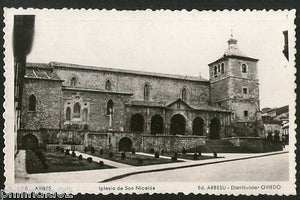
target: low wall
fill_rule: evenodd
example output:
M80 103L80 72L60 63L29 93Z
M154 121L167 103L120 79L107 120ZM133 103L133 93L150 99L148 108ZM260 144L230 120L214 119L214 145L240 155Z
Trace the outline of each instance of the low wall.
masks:
M233 137L231 138L224 138L221 140L226 140L228 141L235 146L241 147L246 149L250 152L258 153L261 152L265 152L278 151L282 150L282 143L280 142L271 141L264 138L256 137Z
M142 150L145 151L149 151L150 149L154 149L155 151L159 151L163 149L163 150L167 152L176 151L181 151L183 148L188 149L195 148L196 146L205 145L205 141L206 137L204 136L193 136L165 135L154 135L156 136L150 135L143 135L142 138Z
M58 145L59 149L60 148L68 149L74 151L72 150L79 151L83 151L84 149L84 145L76 145L60 144L62 145L56 144L46 144L46 150L55 151Z

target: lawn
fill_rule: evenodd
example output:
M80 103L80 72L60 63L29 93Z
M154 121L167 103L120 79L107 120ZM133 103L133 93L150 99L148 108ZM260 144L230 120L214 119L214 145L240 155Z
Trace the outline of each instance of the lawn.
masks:
M99 163L93 162L89 162L88 163L86 159L79 160L78 157L72 157L72 155L66 155L57 151L53 151L49 152L43 151L40 153L36 153L32 151L26 151L26 169L29 174L36 173L37 173L59 172L89 170L102 169L114 168L113 167L105 165L101 166L100 165Z
M113 153L113 157L111 158L108 153L104 153L101 155L98 153L91 154L90 152L85 152L85 153L102 158L113 161L130 165L135 166L142 166L158 164L162 164L178 162L183 162L181 161L173 161L170 159L160 158L156 158L153 156L140 155L136 154L132 154L131 152L127 152L125 153L126 157L124 160L122 159L121 152L115 152Z

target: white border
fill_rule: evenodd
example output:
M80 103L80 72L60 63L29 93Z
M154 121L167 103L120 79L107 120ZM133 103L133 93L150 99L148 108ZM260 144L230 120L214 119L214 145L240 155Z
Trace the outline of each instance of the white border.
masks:
M291 102L290 107L290 134L290 149L289 153L290 181L286 182L233 182L234 185L281 184L281 190L245 190L243 191L239 190L222 192L224 191L199 191L197 187L199 183L174 182L162 183L139 183L135 184L109 183L74 183L70 184L65 183L23 184L16 184L14 181L14 128L14 103L13 88L14 79L12 43L13 17L14 14L37 14L43 12L53 12L53 14L63 12L69 12L81 14L85 12L99 12L99 10L71 9L67 9L65 8L60 10L50 9L35 9L31 8L27 9L4 8L4 18L5 26L4 31L5 35L4 38L5 56L4 60L5 64L5 71L4 75L6 79L5 84L5 99L4 106L5 110L4 115L5 122L4 133L5 144L4 151L5 155L4 158L5 170L4 174L6 178L5 185L5 189L14 188L14 189L27 187L31 188L35 186L51 186L52 188L65 187L70 187L73 194L82 193L107 194L112 193L116 194L121 193L134 193L138 194L145 193L176 193L181 192L185 194L195 193L196 194L214 194L241 195L239 194L252 195L266 194L273 195L291 195L296 194L295 176L296 172L295 153L296 145L292 145L296 143L296 138L293 132L296 128L295 119L296 99L296 95L294 92L294 101ZM248 10L244 11L234 11L225 10L221 12L247 12L245 13L253 12L266 13L287 12L290 18L288 26L289 27L289 37L290 41L289 45L290 59L289 66L292 70L292 74L296 74L295 59L295 55L296 51L295 46L296 42L295 27L294 22L296 10L262 11L252 11ZM138 190L125 192L115 191L108 191L100 192L98 188L99 185L112 186L121 186L130 185L134 186L139 185L147 186L151 185L155 186L156 190L138 191ZM111 14L114 12L162 12L173 12L168 10L153 11L149 10L143 11L129 11L103 10L100 12L110 12ZM201 185L221 185L219 184L231 185L231 183L221 182L215 183L201 183ZM191 12L195 14L201 12L193 9ZM187 11L183 10L181 11L173 11L179 14ZM202 11L203 12L214 13L214 11ZM293 79L295 83L295 75L293 76ZM293 89L297 88L295 84Z

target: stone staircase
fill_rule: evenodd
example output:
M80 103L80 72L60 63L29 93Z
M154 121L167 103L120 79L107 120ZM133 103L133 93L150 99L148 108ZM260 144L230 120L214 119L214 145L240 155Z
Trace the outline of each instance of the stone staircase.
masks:
M248 153L249 151L249 150L243 147L234 146L234 145L227 140L206 140L206 145L200 146L195 147L197 148L189 149L188 152L192 152L199 151L199 150L203 153L211 153L215 152L220 153Z

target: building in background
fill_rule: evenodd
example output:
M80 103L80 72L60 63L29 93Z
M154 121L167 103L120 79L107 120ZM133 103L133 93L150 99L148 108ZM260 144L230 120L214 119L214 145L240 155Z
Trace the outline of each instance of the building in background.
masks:
M269 139L270 140L277 140L284 141L288 143L289 131L288 127L289 119L289 105L277 108L267 108L263 109L262 118L265 129L265 137Z

